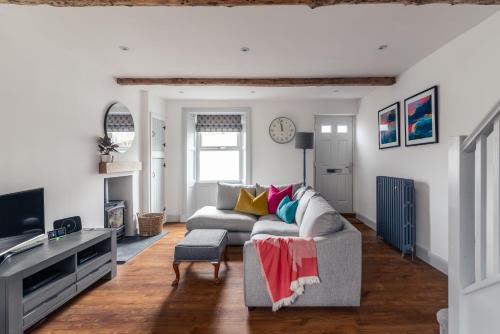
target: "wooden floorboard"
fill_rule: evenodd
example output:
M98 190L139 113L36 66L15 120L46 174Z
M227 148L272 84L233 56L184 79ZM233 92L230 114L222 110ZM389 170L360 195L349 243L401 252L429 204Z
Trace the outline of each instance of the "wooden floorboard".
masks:
M230 247L228 266L221 265L220 276L223 282L218 286L213 283L213 267L206 263L180 264L181 280L177 289L169 286L175 275L171 267L174 245L184 236L184 224L172 224L164 227L169 234L127 264L119 266L117 278L111 281L99 283L57 311L36 328L30 330L31 334L54 333L176 333L220 333L225 334L264 333L268 334L289 333L312 333L416 334L439 333L435 315L439 309L447 306L447 276L418 260L403 259L397 251L376 238L373 231L354 219L350 219L363 234L363 274L362 305L358 308L287 308L274 313L268 307L249 312L244 305L242 251L241 247Z

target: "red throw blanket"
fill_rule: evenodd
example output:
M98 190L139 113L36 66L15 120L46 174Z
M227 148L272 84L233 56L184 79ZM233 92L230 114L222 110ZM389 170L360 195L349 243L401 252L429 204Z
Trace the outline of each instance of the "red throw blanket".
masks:
M317 260L316 245L314 240L310 238L282 237L268 237L264 239L253 239L253 243L260 261L261 268L273 306L273 311L278 311L281 307L290 305L295 302L296 298L304 293L304 285L311 284L320 283L317 267Z

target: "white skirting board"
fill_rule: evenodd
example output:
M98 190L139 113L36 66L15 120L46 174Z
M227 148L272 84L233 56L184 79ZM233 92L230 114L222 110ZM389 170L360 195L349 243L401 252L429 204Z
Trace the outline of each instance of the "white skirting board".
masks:
M448 265L447 261L439 256L428 251L427 248L417 244L416 247L416 256L420 259L446 275L448 274ZM363 223L376 232L376 223L370 219L360 214L356 214L356 218Z
M173 215L167 214L166 217L166 222L181 222L181 218L180 215Z

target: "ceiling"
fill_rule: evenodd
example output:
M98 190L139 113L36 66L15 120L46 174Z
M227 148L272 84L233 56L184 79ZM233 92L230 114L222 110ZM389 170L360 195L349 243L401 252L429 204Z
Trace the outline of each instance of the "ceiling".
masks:
M305 6L220 7L109 7L57 8L45 6L16 6L2 5L0 9L0 20L4 20L10 33L19 36L36 33L47 41L47 47L59 48L99 67L111 76L228 77L313 77L336 76L396 76L455 37L477 24L498 10L497 6L461 6L437 5L415 6L391 5L340 5L311 9ZM314 98L332 97L353 98L361 97L372 89L368 87L346 87L260 88L238 87L148 87L168 98L211 98L216 99L290 97L300 96ZM121 51L118 46L128 46L129 51ZM249 52L240 52L243 46L250 48ZM385 50L378 50L380 45L389 45Z
M261 99L353 99L360 98L376 88L372 87L276 87L235 87L213 86L204 87L200 86L191 87L181 86L172 86L170 87L152 87L146 88L156 95L160 96L167 99L187 99L192 100L196 99L207 100L238 100Z

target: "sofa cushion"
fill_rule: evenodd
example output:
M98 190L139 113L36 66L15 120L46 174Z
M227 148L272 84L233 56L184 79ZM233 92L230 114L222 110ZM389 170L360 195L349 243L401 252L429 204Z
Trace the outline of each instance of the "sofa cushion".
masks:
M293 195L293 190L291 185L287 187L282 190L280 190L272 185L269 187L268 194L268 209L269 213L274 214L276 214L279 205L284 198L287 197L290 199Z
M187 221L186 226L187 230L204 229L224 229L233 232L251 232L254 224L257 220L255 216L236 212L232 210L219 210L212 206L205 206L194 213Z
M282 221L270 220L260 220L255 223L251 235L253 236L261 234L266 234L276 236L299 236L299 227L295 223L289 224Z
M262 220L275 221L281 221L281 219L275 214L270 214L263 216L259 217L258 221Z
M293 197L294 200L300 200L301 198L307 190L312 189L310 186L301 186L294 192Z
M278 217L288 224L294 223L295 221L295 216L298 203L298 200L294 200L292 201L287 195L280 203L278 207L277 213Z
M255 197L255 196L251 195L248 191L244 189L240 189L240 192L238 200L234 210L238 212L250 214L258 216L268 215L268 206L267 193L263 193Z
M295 184L275 185L273 186L276 188L280 190L280 191L290 186L292 186L292 194L294 194L297 189L301 187L302 183L297 183ZM258 183L256 183L256 194L258 195L261 193L269 190L270 185L262 185Z
M340 216L338 212L332 208L330 204L320 195L314 195L309 201L304 216L300 225L299 232L300 237L315 237L334 233L342 229L343 224Z
M300 226L302 222L303 218L304 215L310 200L314 195L319 194L311 188L304 191L303 195L300 197L296 212L295 219L296 223Z
M240 193L240 189L246 189L254 197L256 193L256 187L253 185L231 184L228 183L218 182L218 187L216 208L220 210L234 210Z

